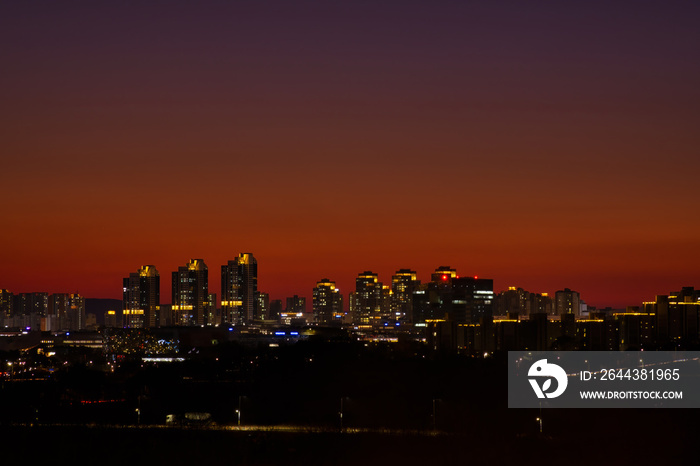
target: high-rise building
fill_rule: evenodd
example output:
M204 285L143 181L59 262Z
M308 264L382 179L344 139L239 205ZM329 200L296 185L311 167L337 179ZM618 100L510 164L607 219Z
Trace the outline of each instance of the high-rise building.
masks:
M306 298L296 295L286 298L286 307L280 316L280 321L285 324L290 325L303 324L306 320Z
M105 314L104 318L105 322L105 327L108 328L115 328L120 327L122 326L120 322L118 322L118 318L117 313L115 310L108 310Z
M250 323L258 318L256 292L257 294L257 261L251 253L242 253L236 259L228 261L228 264L221 267L221 296L222 318L225 324L233 324Z
M81 330L85 329L87 324L86 322L85 299L84 297L76 293L72 293L70 296L70 306L69 317L70 325L69 323L70 330Z
M696 290L692 287L683 287L681 291L673 292L668 295L657 295L655 301L642 303L644 313L655 316L655 329L657 341L661 344L669 347L685 343L695 344L700 338L700 290Z
M470 323L480 323L482 318L488 318L493 316L493 302L494 298L493 285L493 280L474 277L460 277L452 279L451 306L445 302L448 316L448 320Z
M512 315L525 316L532 314L544 313L550 315L554 314L554 309L552 300L547 293L532 293L521 288L512 286L505 291L500 292L495 298L494 305L494 314L502 316Z
M447 266L443 266L436 269L431 276L431 282L416 287L413 292L413 321L417 323L433 320L447 320L462 323L480 323L483 317L493 317L493 303L494 299L493 286L493 280L474 277L459 277L454 269Z
M541 314L554 315L555 313L553 299L548 294L549 293L542 293L531 293L529 299L530 302L529 307L529 314Z
M391 315L393 320L400 321L406 321L411 322L413 318L413 293L420 284L415 271L408 269L399 269L392 277L391 294Z
M84 329L86 325L85 306L84 297L76 293L55 293L49 296L46 317L43 319L42 330L51 331L75 331Z
M302 314L306 313L306 298L298 296L299 295L294 295L294 296L286 298L286 312L294 314Z
M14 308L14 326L23 328L28 327L39 330L40 328L41 319L46 317L48 310L48 292L34 292L32 293L21 293L16 296L16 300Z
M337 322L342 322L343 314L342 296L334 281L324 278L317 283L313 290L312 300L314 320L319 323L326 324Z
M208 312L206 317L205 315L205 324L209 326L218 326L221 322L220 310L216 308L217 299L217 295L214 293L209 293L209 307Z
M186 266L179 267L177 272L172 272L172 309L175 323L181 325L194 325L201 326L206 324L206 316L208 315L210 306L208 288L208 268L202 259L191 259Z
M270 319L270 305L269 294L264 292L256 292L256 310L258 319L263 321Z
M284 310L281 299L278 299L270 301L270 311L268 319L271 320L279 320L280 316Z
M382 306L382 283L378 282L378 275L370 271L366 271L359 274L356 280L356 287L355 292L351 293L350 299L351 311L353 322L359 325L377 325L381 322Z
M444 282L448 282L452 279L457 278L457 273L455 269L453 269L449 266L439 266L431 275L431 282L438 283Z
M494 315L505 316L512 315L525 316L529 315L530 311L529 307L530 303L530 293L522 288L513 286L510 286L507 291L502 291L495 297L494 304Z
M4 289L0 289L0 326L5 326L10 327L15 324L10 324L10 320L13 316L14 300L14 294L8 290Z
M554 302L555 308L555 313L560 316L566 314L573 314L577 317L580 316L581 309L580 306L580 297L579 293L568 288L563 289L565 290L560 290L555 293L555 298Z
M428 286L429 310L428 314L434 319L446 319L460 321L464 321L452 311L453 297L453 280L459 278L455 269L448 266L439 266L431 275L431 281Z
M70 298L70 294L66 293L54 293L49 298L47 315L46 319L46 323L41 330L49 331L70 330L70 320L69 313L71 307Z
M152 328L160 325L160 278L157 269L152 265L144 265L135 273L130 273L129 277L123 279L123 306L124 326L128 328Z

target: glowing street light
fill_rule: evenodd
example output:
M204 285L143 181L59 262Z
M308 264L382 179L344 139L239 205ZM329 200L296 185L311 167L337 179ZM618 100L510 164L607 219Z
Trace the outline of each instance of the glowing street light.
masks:
M242 408L242 401L243 395L239 395L238 403L238 407L235 411L237 415L237 424L240 428L241 424Z

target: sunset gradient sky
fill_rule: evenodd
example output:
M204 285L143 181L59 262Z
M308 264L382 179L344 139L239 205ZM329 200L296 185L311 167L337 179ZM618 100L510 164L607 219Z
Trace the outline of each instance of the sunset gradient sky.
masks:
M161 302L170 302L170 273L191 258L203 258L210 269L210 290L219 294L221 265L241 252L253 252L259 263L259 287L274 299L296 294L309 296L317 279L334 278L344 293L353 289L356 273L373 269L386 284L398 268L413 268L424 282L435 267L448 264L463 274L494 279L496 292L510 285L545 293L566 287L578 290L585 301L596 306L634 305L683 286L700 286L700 3L681 1L500 2L496 1L209 1L166 1L145 2L55 1L3 2L0 6L0 184L3 199L0 232L0 287L15 291L79 292L88 297L121 298L121 278L144 264L155 264L162 276Z

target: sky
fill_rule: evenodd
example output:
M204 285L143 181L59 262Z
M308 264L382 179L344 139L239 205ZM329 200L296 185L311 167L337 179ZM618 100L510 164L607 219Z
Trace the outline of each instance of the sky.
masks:
M141 2L63 1L3 2L0 6L0 181L0 287L15 292L78 292L88 297L121 298L121 279L142 265L155 264L161 275L161 302L170 302L170 273L192 258L202 258L209 267L210 292L220 293L220 266L245 251L258 258L259 288L278 300L296 294L309 297L317 280L334 279L344 294L353 290L356 274L371 269L387 284L397 269L412 268L424 282L437 266L450 265L463 275L493 278L496 292L516 285L537 293L572 287L589 305L624 307L688 286L700 287L700 192L696 178L700 168L700 3L681 1L336 1L169 1Z

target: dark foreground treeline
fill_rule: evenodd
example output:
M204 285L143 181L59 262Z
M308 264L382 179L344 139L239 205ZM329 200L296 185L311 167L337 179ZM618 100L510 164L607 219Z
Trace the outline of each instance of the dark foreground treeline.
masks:
M589 431L585 436L570 435L511 437L498 431L482 432L478 434L444 434L433 436L413 434L351 433L304 433L210 430L199 428L183 428L72 426L34 426L0 427L0 448L4 464L40 464L45 462L54 465L98 464L102 466L155 464L172 465L222 464L239 465L480 465L507 464L546 466L602 464L601 465L697 464L696 435L668 426L655 434L651 425L640 426L636 432L624 431L613 434L607 429ZM622 420L607 416L609 424ZM577 423L576 416L571 416L570 423Z
M474 447L507 445L515 439L541 439L538 433L538 411L507 409L507 376L505 355L495 355L486 359L428 353L424 346L407 343L367 346L357 342L304 341L290 346L249 348L232 343L192 350L187 361L180 363L141 364L140 359L122 361L113 372L100 362L100 354L73 357L74 361L93 361L92 365L75 362L56 372L46 381L6 381L0 385L0 427L12 430L19 424L31 424L46 429L58 424L109 426L119 425L144 426L164 425L168 415L174 415L176 427L190 427L237 424L240 408L242 425L293 425L328 429L331 440L341 426L341 398L343 428L395 429L405 433L436 430L455 435ZM542 413L545 437L560 441L576 441L583 448L601 448L608 444L639 450L639 443L652 438L643 447L653 449L665 442L675 444L668 454L680 450L687 438L700 432L696 410L546 410ZM210 413L207 421L188 420L185 413ZM393 437L386 437L387 448L391 449ZM180 435L172 432L156 434L150 431L148 435ZM417 436L412 442L433 442Z
M0 423L33 422L43 423L164 424L168 415L174 415L179 422L184 422L186 413L211 413L211 422L219 424L236 424L240 408L242 425L266 425L287 424L340 428L341 406L343 427L421 430L469 431L477 427L464 419L482 418L479 429L496 422L492 417L479 414L506 410L505 388L506 382L505 360L429 355L421 345L366 345L355 342L303 341L289 346L250 348L231 343L191 351L186 362L174 363L142 364L139 358L122 361L112 373L100 360L99 354L82 358L72 357L74 362L54 373L47 381L6 381L0 389Z

